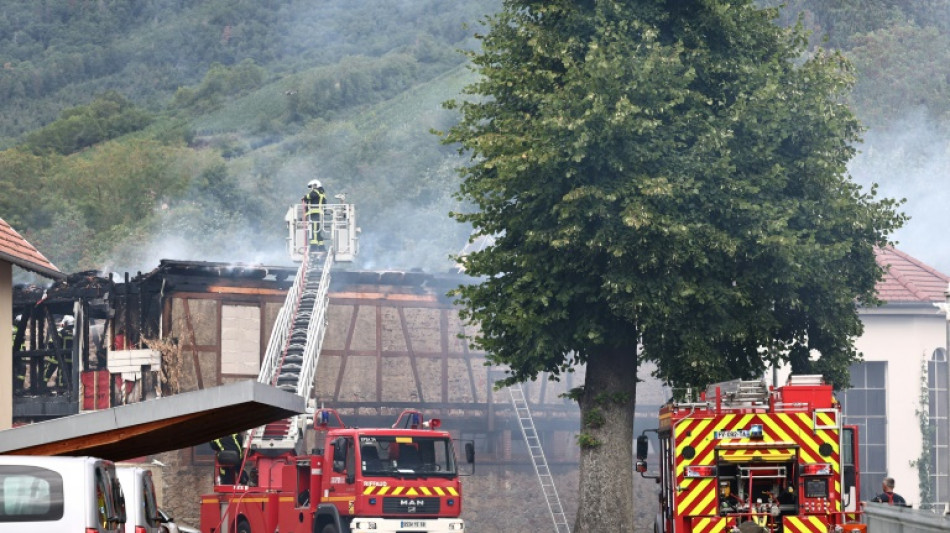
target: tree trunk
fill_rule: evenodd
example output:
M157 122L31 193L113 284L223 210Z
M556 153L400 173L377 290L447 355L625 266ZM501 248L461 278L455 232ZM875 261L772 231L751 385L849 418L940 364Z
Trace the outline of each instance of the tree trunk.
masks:
M605 349L591 355L587 363L584 391L579 400L581 413L579 503L573 533L634 532L633 473L633 430L637 377L636 347Z

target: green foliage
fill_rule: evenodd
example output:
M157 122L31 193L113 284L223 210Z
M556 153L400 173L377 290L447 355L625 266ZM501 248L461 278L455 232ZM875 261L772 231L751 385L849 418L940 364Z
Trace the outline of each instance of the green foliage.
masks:
M921 435L922 448L918 457L910 462L911 466L917 469L918 477L918 488L920 492L920 502L918 508L927 509L933 504L934 490L932 474L933 472L932 451L935 445L936 428L930 423L930 389L928 385L927 361L925 358L920 365L920 387L917 405L915 411Z
M172 103L173 107L188 109L193 112L205 112L218 108L225 98L241 94L260 87L265 75L265 71L250 59L246 59L234 67L227 67L218 63L213 63L196 89L184 88L178 88Z
M288 203L299 197L301 184L314 172L326 177L331 194L345 192L360 208L362 259L367 266L445 270L453 266L447 255L462 246L468 229L446 220L445 213L458 205L451 196L456 187L458 158L427 135L430 128L445 128L455 117L438 106L472 77L457 66L465 60L455 51L471 38L464 24L493 9L497 0L481 0L461 5L443 0L344 2L266 1L161 1L111 7L113 3L69 2L37 8L35 2L10 2L0 15L0 67L0 146L15 145L14 134L29 130L37 146L21 144L19 149L0 153L0 187L5 217L51 246L53 261L67 272L79 265L119 263L124 268L148 268L159 258L143 250L169 230L203 242L212 228L222 240L195 252L213 261L224 249L236 254L232 239L265 229L264 242L283 242L281 219ZM89 98L107 88L135 100L138 110L149 109L150 124L128 136L99 123ZM57 243L56 216L74 220L83 236L82 253ZM426 233L402 230L408 212ZM46 153L40 158L28 151L42 145ZM178 223L173 216L190 217L190 224ZM120 164L123 159L136 162L136 169ZM333 89L317 98L317 87ZM165 188L158 194L149 183Z
M19 149L0 150L0 216L21 233L28 229L45 226L51 213L55 212L54 203L59 197L50 191L48 174L57 161L57 157L40 157Z
M433 71L443 71L459 63L459 55L452 53L469 37L464 25L494 8L498 0L478 0L461 4L444 0L421 0L413 2L328 0L315 3L309 0L159 0L146 2L82 1L36 3L32 0L12 0L4 4L0 19L0 69L0 147L9 147L18 136L53 121L62 109L88 103L89 96L112 89L154 109L182 88L198 84L215 62L229 68L249 60L271 73L289 73L338 62L343 57L358 55L376 57L392 52L411 54ZM193 96L186 89L180 97L186 100ZM221 95L211 86L211 97Z
M581 433L577 434L576 439L578 444L581 449L590 449L597 448L603 445L603 442L595 437L587 433Z
M870 127L881 127L905 117L919 108L925 109L929 115L940 121L950 120L950 35L931 26L923 28L915 25L896 25L852 37L848 55L854 62L858 76L858 81L850 97L854 108Z
M748 3L706 2L662 9L649 4L540 4L512 1L493 19L481 53L471 55L483 78L468 90L475 98L451 105L463 111L463 121L445 137L472 155L458 196L478 208L454 217L474 226L478 235L495 235L495 245L467 257L467 270L482 281L455 291L467 317L482 326L478 343L494 362L511 365L513 381L535 377L541 370L557 374L605 349L643 345L642 357L658 364L657 376L669 383L699 386L724 379L759 375L768 361L791 361L794 371L822 372L832 383L847 384L847 366L857 357L852 341L862 331L853 302L873 304L875 284L882 274L872 253L903 220L894 202L863 191L848 180L845 168L858 138L859 125L840 100L850 87L849 65L840 55L819 53L801 63L804 37L771 24L771 12L754 10ZM815 363L802 356L814 350L822 355ZM775 348L763 358L761 347Z
M152 120L149 114L137 108L129 101L117 93L110 91L99 96L89 104L69 109L63 112L58 120L28 135L24 147L37 155L51 152L67 155L101 142L106 141L143 128Z
M597 409L592 409L585 412L582 423L584 428L597 429L602 428L606 420L602 412Z

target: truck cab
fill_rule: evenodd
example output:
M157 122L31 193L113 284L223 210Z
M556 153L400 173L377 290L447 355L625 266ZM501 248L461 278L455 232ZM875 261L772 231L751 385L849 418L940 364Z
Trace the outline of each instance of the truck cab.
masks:
M324 464L331 464L330 472L323 476L321 485L325 515L338 514L343 521L350 521L351 531L453 531L462 529L463 523L459 517L462 510L461 491L452 440L446 432L427 430L397 429L336 430L328 435L329 446L324 456Z

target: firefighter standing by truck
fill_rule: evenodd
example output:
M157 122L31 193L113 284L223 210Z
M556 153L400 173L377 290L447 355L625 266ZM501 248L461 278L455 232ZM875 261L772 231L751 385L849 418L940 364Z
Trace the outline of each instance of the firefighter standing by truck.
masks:
M237 473L240 470L243 457L243 440L240 434L236 433L215 439L210 444L212 448L216 453L217 461L219 465L217 480L219 484L234 484L238 478Z

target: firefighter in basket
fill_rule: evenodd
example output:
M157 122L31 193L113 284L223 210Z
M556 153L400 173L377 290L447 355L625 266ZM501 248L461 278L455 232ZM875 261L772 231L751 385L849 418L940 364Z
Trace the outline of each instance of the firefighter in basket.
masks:
M305 205L305 214L308 225L308 244L312 250L324 250L324 242L322 229L322 220L326 203L326 194L321 182L315 178L308 183L308 192L302 199Z

